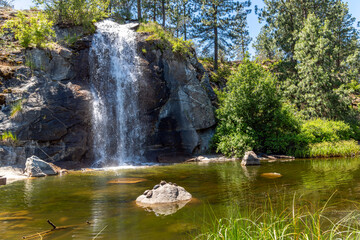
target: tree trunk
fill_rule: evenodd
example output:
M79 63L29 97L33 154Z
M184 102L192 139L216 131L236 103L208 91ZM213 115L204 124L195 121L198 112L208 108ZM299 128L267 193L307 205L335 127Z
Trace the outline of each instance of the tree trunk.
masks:
M218 36L217 19L217 8L218 7L214 6L215 11L214 12L214 70L217 71L218 67Z
M156 22L156 5L157 7L156 1L158 0L154 0L153 9L153 22Z
M166 21L165 17L166 19L165 10L165 0L162 0L162 26L165 27L165 19Z
M141 13L141 0L137 0L137 11L138 21L140 22L142 18Z
M186 3L184 3L183 8L183 20L184 34L184 38L186 42L187 39L187 33L186 18Z

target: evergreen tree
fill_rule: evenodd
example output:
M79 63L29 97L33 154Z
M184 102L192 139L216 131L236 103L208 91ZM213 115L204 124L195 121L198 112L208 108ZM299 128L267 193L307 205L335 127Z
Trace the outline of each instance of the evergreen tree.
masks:
M234 53L236 58L242 60L244 59L247 53L248 49L248 47L252 39L249 35L248 27L247 22L247 15L251 13L251 9L244 9L250 7L251 3L249 2L244 2L244 3L240 5L238 9L233 22L232 37L234 39L233 43L234 47L233 46Z
M13 0L0 0L0 7L4 7L13 8L13 4L12 6Z
M345 58L339 54L338 38L330 26L330 21L327 20L323 23L321 19L316 17L314 14L309 14L304 27L299 34L298 40L295 46L295 50L294 59L299 63L295 66L298 72L298 80L293 82L290 88L296 91L294 101L305 117L309 118L324 117L334 119L346 119L351 101L349 93L344 86L351 81L353 76L350 67L354 64L354 60L359 60L359 51L355 50Z
M200 44L203 44L202 48L206 50L213 49L214 63L214 69L217 70L218 66L218 58L219 50L228 51L234 38L233 31L234 33L234 23L236 19L237 14L246 4L238 2L233 0L201 0L201 9L200 14L196 17L195 22L196 23L195 36L196 38L200 39Z
M177 37L181 37L181 36L186 40L188 39L189 35L190 26L189 26L192 21L194 14L198 9L196 9L197 3L196 5L196 0L175 0L170 2L169 7L169 12L168 10L170 28L175 33L173 34Z

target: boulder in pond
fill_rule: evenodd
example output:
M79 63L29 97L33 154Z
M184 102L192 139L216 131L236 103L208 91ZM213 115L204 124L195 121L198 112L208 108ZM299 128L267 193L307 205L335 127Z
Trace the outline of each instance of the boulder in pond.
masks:
M29 177L41 177L49 175L57 175L58 173L53 165L48 163L33 155L26 160L25 175L27 175Z
M252 151L247 151L249 152L245 152L245 154L243 158L241 163L243 166L256 165L260 165L260 160L256 154L256 153Z
M161 181L160 184L155 185L153 189L151 190L147 190L141 195L136 199L136 202L142 204L156 204L175 203L177 202L190 200L193 196L182 187L174 183L168 183L164 181Z

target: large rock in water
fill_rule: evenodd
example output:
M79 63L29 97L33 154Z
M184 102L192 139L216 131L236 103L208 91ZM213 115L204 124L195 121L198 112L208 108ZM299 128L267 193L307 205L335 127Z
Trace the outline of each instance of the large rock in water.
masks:
M43 177L49 175L56 175L58 174L54 167L48 163L42 160L36 156L32 156L26 160L25 174L29 177Z
M247 151L249 152L246 152L242 160L241 165L245 166L254 165L260 165L260 160L256 154L256 153L252 151Z
M147 190L141 195L136 199L136 202L143 204L161 204L174 203L182 201L187 201L191 199L192 195L184 189L184 188L172 183L166 183L165 181L161 181L161 183L154 186L155 187L151 190Z

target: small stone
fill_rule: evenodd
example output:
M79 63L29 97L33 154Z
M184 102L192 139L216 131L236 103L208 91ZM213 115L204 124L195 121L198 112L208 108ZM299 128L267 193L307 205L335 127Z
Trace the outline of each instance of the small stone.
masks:
M154 190L160 187L160 185L158 184L153 187Z
M147 195L150 190L146 190L143 194L143 195Z
M150 191L146 194L146 198L151 198L151 197L153 193L153 191L152 190L148 190Z
M160 185L165 185L166 183L166 181L162 180L161 179Z

